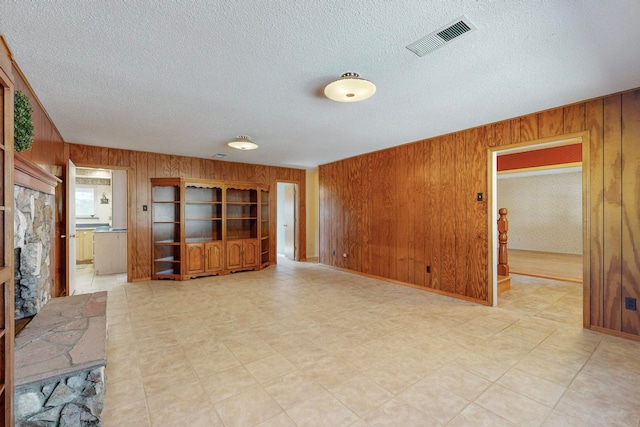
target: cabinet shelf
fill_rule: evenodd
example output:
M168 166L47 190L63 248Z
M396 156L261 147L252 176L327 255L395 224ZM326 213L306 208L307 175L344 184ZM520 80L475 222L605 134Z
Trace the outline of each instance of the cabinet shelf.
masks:
M176 269L166 269L168 270L159 271L155 273L155 275L160 276L174 276L180 274L180 272L175 270Z
M159 245L180 245L180 243L179 241L171 240L158 240L160 241L155 241L154 244Z
M153 260L156 262L180 262L180 260L177 260L172 256L168 257L166 257Z
M201 217L203 218L186 218L187 221L221 221L222 219L221 217L217 217L207 218Z
M224 204L220 201L210 202L212 201L204 201L190 200L186 200L185 204L186 203L188 205L221 205Z

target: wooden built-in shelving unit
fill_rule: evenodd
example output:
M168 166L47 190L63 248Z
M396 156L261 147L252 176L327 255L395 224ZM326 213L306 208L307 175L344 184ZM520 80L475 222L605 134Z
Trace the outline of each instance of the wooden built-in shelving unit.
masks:
M172 279L185 280L196 277L231 273L236 271L261 269L269 265L269 189L259 184L179 178L152 178L152 223L153 255L152 278L157 279Z

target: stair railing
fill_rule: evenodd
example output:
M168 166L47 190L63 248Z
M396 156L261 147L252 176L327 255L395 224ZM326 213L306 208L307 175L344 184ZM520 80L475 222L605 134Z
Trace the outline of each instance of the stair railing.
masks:
M498 240L499 244L498 253L498 270L497 272L499 276L509 276L508 255L507 245L508 237L508 220L506 216L509 211L505 208L500 208L498 212L500 216L497 221L498 229Z

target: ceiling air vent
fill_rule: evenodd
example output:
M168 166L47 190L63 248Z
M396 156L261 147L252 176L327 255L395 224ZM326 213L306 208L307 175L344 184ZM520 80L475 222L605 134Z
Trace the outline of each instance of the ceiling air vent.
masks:
M469 21L469 19L463 16L452 22L444 26L424 37L405 47L417 55L422 57L449 43L467 33L475 31L476 27Z

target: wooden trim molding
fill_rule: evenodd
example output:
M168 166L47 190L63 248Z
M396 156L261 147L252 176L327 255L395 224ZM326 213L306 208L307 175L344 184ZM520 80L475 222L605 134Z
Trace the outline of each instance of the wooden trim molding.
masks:
M14 184L52 195L55 195L55 188L61 181L60 179L44 170L37 165L26 159L17 153L14 153L14 168L15 172L14 177Z

